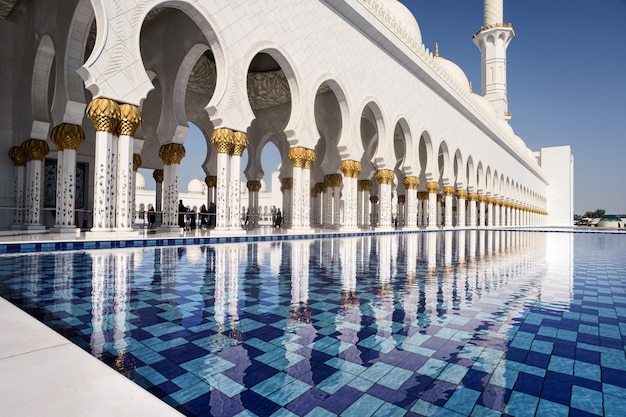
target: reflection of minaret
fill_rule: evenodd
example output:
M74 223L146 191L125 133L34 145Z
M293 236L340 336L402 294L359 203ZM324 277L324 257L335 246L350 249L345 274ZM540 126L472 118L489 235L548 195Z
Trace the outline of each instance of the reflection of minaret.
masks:
M362 244L361 239L353 238L346 238L340 240L341 280L342 296L338 313L335 317L335 326L339 334L337 337L341 342L339 349L343 354L345 359L353 363L361 363L360 352L354 347L358 342L358 332L361 320L360 300L357 295L357 259L359 259L357 253L357 247Z
M506 56L507 47L514 36L513 25L503 23L503 0L484 0L484 24L474 36L473 41L480 50L481 55L482 94L496 109L498 118L508 120L511 116L508 109L506 67L507 63Z

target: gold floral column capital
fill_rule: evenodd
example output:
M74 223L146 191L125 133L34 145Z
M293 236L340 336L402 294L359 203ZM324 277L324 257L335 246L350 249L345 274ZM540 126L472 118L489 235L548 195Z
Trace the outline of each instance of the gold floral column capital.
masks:
M372 185L372 184L371 180L359 180L357 184L359 188L359 191L363 191L367 192L371 191Z
M35 160L42 161L49 152L49 147L46 141L42 140L34 139L30 139L25 141L21 146L25 154L27 161L31 161Z
M305 162L309 156L306 148L298 146L290 148L288 153L288 157L291 162L293 167L304 168Z
M205 179L205 184L210 188L215 188L217 185L217 176L206 176Z
M426 184L426 188L429 194L437 193L440 187L438 182L427 182Z
M248 181L246 185L247 189L252 192L256 192L260 191L261 187L261 181L260 181L250 180L252 181Z
M10 148L8 153L15 167L16 166L25 166L27 161L26 155L24 149L20 147L16 146L14 146Z
M157 183L162 183L164 179L164 171L160 169L155 169L153 172L153 177Z
M62 123L53 128L50 135L50 139L56 146L58 151L71 150L77 150L79 146L85 139L85 135L81 126L66 123Z
M456 195L457 199L467 199L468 195L467 191L465 190L460 189L455 192L455 197Z
M391 170L386 169L382 169L375 172L375 178L379 184L391 185L395 176L393 171Z
M159 150L159 156L162 160L165 166L166 165L180 164L186 153L184 146L182 144L174 143L169 143L171 144L162 145Z
M233 138L232 155L237 156L241 156L247 147L249 143L246 133L238 131L233 132Z
M479 194L471 192L473 193L468 193L468 201L476 201L478 199L478 195Z
M417 190L417 187L418 189L420 183L420 179L418 177L412 176L406 176L403 180L403 184L407 190Z
M102 97L99 97L92 100L87 107L86 112L87 115L92 122L96 130L96 131L117 134L118 127L120 120L120 106L114 101L110 99Z
M343 160L340 165L340 169L345 177L358 178L358 177L362 170L362 167L360 162L353 160Z
M137 106L130 104L125 103L119 106L120 111L119 126L118 125L119 136L134 136L137 129L141 126L142 122L142 116L141 112Z
M309 169L313 166L312 165L316 160L316 155L314 150L310 149L306 149L306 158L304 163L304 167L305 169Z
M233 148L234 136L234 132L227 128L219 128L214 130L211 137L211 141L215 148L218 153L231 154Z
M445 196L449 197L453 196L455 192L455 188L452 186L444 186L443 188L443 192Z
M486 202L488 197L484 195L479 195L478 197L478 201L482 203Z
M142 163L142 159L140 155L138 154L133 154L133 171L136 172L137 172L140 167Z
M281 191L288 190L292 190L293 188L293 178L283 178L281 181Z
M405 204L406 200L406 195L399 195L398 198L398 204Z

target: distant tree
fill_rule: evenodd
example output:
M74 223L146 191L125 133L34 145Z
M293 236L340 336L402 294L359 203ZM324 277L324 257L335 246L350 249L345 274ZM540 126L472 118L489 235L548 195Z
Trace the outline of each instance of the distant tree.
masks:
M594 218L600 218L604 216L606 212L604 209L596 209L594 212Z
M594 213L590 211L588 211L583 214L584 219L585 218L593 218L593 215Z

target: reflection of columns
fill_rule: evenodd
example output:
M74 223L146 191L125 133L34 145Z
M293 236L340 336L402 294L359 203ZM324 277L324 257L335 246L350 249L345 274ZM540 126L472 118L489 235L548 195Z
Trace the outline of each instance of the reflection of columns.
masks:
M258 225L259 211L259 206L258 208L259 200L259 192L261 188L261 182L256 180L252 181L248 181L246 185L249 193L248 201L249 199L248 210L250 226L254 228Z
M479 201L479 209L478 226L480 227L484 227L486 226L485 211L485 203L487 200L487 196L483 195L479 195L478 199Z
M14 165L14 200L13 223L13 228L19 228L23 224L25 216L23 211L25 206L24 201L25 173L25 167L27 163L26 153L23 148L15 146L9 149L9 155Z
M170 143L160 147L159 152L159 156L162 160L164 165L163 206L164 217L163 218L163 227L176 229L180 228L178 221L178 195L180 163L185 154L185 149L182 144Z
M157 225L161 225L163 221L163 212L162 214L163 206L163 184L164 174L163 170L157 169L153 171L153 177L156 183L155 202L155 210L157 213Z
M241 209L241 189L240 185L241 159L242 155L248 144L247 136L244 132L235 131L233 134L232 156L230 158L230 171L229 194L229 199L228 204L230 216L229 223L229 227L232 229L241 229L241 223L240 219Z
M437 228L437 193L440 187L438 182L426 182L426 188L428 192L428 228Z
M378 211L378 204L379 200L378 196L370 196L369 198L371 211L370 222L371 227L377 227L378 225L378 220L379 216Z
M293 178L283 178L281 181L281 190L283 197L283 210L282 215L283 227L287 228L291 226L292 202L293 182Z
M142 117L138 107L130 104L123 104L119 106L120 112L120 116L118 128L119 134L117 147L116 170L115 217L115 231L128 231L132 230L132 218L133 208L132 206L134 193L133 182L133 136L142 123Z
M358 194L357 208L358 218L357 222L359 227L370 227L370 208L369 193L371 189L372 185L371 180L358 180L357 184Z
M468 195L467 191L461 189L456 191L455 195L457 199L457 219L456 226L459 228L466 228L466 199Z
M39 229L43 228L41 217L42 197L41 182L43 161L49 150L48 144L44 140L30 139L21 144L26 156L26 197L25 202L26 210L25 223L27 229Z
M403 184L406 190L406 203L405 201L406 213L405 228L410 229L416 229L418 225L418 210L417 189L420 183L419 178L414 176L408 176L403 179Z
M228 199L229 169L229 155L232 151L234 135L232 130L224 128L214 129L211 140L217 152L217 175L215 199L216 209L216 229L224 229L228 228L229 213L228 212Z
M474 193L469 193L468 195L469 207L469 227L476 227L476 202L478 198L478 194Z
M74 212L76 191L75 186L76 160L76 153L79 146L84 140L85 136L82 127L72 124L63 123L53 128L50 138L57 148L57 174L56 197L56 213L55 228L57 231L68 230L76 230Z
M391 188L395 175L392 170L385 169L376 170L375 178L379 184L379 188L380 208L378 227L383 228L391 228L391 208L392 192Z
M453 186L444 186L443 191L445 200L444 203L445 210L444 217L444 227L448 228L452 228L453 226L452 211L453 213L453 202L452 197L454 194L455 190Z
M357 179L362 170L361 163L353 160L342 160L340 167L340 169L344 175L343 182L344 217L342 227L349 229L355 229L358 225L358 187Z
M115 225L115 192L116 186L115 179L116 173L115 154L117 146L117 131L120 118L120 106L114 101L100 96L90 102L86 111L96 130L95 145L94 174L94 191L93 224L92 231L110 231Z

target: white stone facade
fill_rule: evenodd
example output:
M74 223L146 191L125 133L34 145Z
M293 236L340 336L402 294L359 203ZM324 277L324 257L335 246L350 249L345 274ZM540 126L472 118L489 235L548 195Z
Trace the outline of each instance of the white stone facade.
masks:
M0 22L0 92L7 106L0 107L0 144L4 150L0 154L0 227L51 226L59 222L53 196L61 193L80 194L76 212L90 217L89 227L101 232L129 230L129 164L166 173L156 192L173 228L180 159L193 150L183 148L189 122L195 123L204 133L209 147L203 167L207 177L216 180L207 200L217 202L218 228L233 229L242 206L238 174L243 171L251 189L263 177L261 154L265 145L273 143L282 155L281 178L285 225L297 229L326 226L334 228L379 227L491 227L569 225L573 222L573 160L569 146L540 151L539 159L512 130L508 123L506 88L506 67L506 47L514 35L512 26L500 21L503 0L488 0L485 4L485 21L474 39L483 57L483 95L473 93L461 68L424 48L418 23L397 0L275 0L270 2L187 0L114 0L59 2L31 0L28 8ZM85 137L73 158L62 158L50 132L62 123L80 127ZM53 172L67 173L66 159L78 165L77 184L69 186L47 177ZM50 151L42 155L43 146L22 146L29 138L47 142ZM22 178L40 180L41 188L21 184ZM239 166L241 153L248 152L248 166ZM491 66L497 70L493 79L489 77ZM58 162L61 168L45 170ZM143 139L140 149L133 142Z

